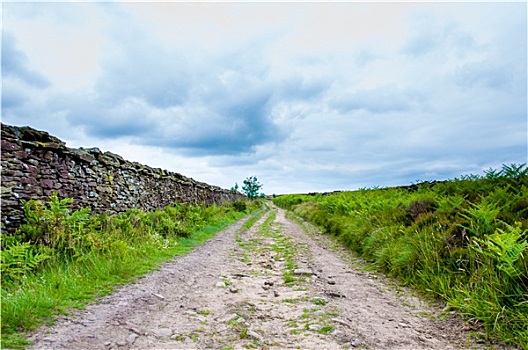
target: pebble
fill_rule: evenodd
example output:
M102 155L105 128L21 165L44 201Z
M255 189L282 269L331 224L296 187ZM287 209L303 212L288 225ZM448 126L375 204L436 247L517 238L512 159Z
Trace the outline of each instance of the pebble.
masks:
M218 281L215 285L216 287L220 287L221 288L225 287L225 283L222 281Z
M237 288L233 286L229 288L229 292L233 293L237 293L239 291L238 288Z
M320 325L316 324L311 324L308 328L309 330L314 331L318 331L321 327Z
M350 327L350 324L347 322L341 319L337 318L332 318L331 320L335 322L345 326Z
M128 343L126 341L122 340L119 341L118 342L117 340L116 345L121 347L122 346L126 346Z
M303 268L298 268L300 269L296 269L292 272L296 275L312 275L312 270Z
M164 296L160 294L152 293L153 295L154 296L159 299L162 300L166 299L165 298Z
M260 341L262 340L262 338L259 334L255 332L250 330L250 331L247 332L247 335L250 336L250 337Z
M159 328L155 330L154 329L154 334L159 337L167 337L171 336L173 332L172 331L170 328Z
M274 290L274 296L277 297L280 295L278 291L276 290Z
M138 334L136 335L141 335L141 333L138 329L131 327L128 329L132 332Z
M131 345L134 344L134 343L139 336L135 333L131 333L127 338L127 343Z

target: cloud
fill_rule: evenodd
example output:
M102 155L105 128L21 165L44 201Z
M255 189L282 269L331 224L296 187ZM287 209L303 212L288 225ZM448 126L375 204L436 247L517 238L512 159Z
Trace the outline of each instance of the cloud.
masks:
M27 57L21 50L17 49L15 36L7 31L2 34L2 76L11 78L18 79L31 86L31 87L42 88L47 88L50 84L48 79L37 72L27 67Z
M3 78L2 99L2 108L7 112L19 107L23 106L25 102L29 100L29 98L27 95L27 90L25 84L10 78Z
M513 82L512 68L502 64L487 62L477 62L475 63L467 64L458 69L455 77L457 84L464 88L473 88L478 87L499 90L511 90Z

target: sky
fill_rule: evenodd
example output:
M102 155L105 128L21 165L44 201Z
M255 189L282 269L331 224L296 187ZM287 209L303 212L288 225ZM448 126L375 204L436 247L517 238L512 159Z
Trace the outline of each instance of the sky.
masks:
M406 185L423 181L451 179L469 174L484 174L484 170L527 161L527 2L515 2L87 2L14 2L2 1L2 123L41 129L65 141L68 147L96 147L119 154L126 159L183 174L196 180L229 189L249 176L257 176L265 194L302 193Z

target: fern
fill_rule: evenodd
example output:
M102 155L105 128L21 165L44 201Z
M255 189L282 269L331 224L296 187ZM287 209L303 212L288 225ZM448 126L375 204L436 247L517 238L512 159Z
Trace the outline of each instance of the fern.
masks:
M33 271L44 261L51 257L43 253L36 253L34 247L28 242L24 242L22 243L17 243L6 248L0 251L1 273L2 281L15 281L28 273Z
M464 210L464 213L460 214L463 218L469 221L469 225L464 227L465 228L470 231L477 235L482 235L492 233L493 227L495 223L497 216L500 212L502 208L497 206L497 203L492 202L487 198L482 198L481 203L471 203L471 207Z
M475 238L472 247L476 251L485 256L489 257L497 263L497 268L511 278L516 278L527 274L527 272L520 269L516 266L516 263L528 249L528 242L522 240L523 233L519 226L513 226L507 225L509 230L505 231L499 228L491 235L489 235L482 239Z

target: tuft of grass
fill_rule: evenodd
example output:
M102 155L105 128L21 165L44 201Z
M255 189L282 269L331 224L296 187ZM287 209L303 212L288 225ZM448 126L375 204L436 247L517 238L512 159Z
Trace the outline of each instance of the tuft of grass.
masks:
M333 332L334 331L334 327L330 325L326 325L322 327L317 331L317 332L321 334L328 334Z
M325 306L328 302L328 300L320 298L314 298L311 300L312 304L321 306Z
M206 317L211 314L211 311L206 309L202 309L198 311L198 315L199 314Z

